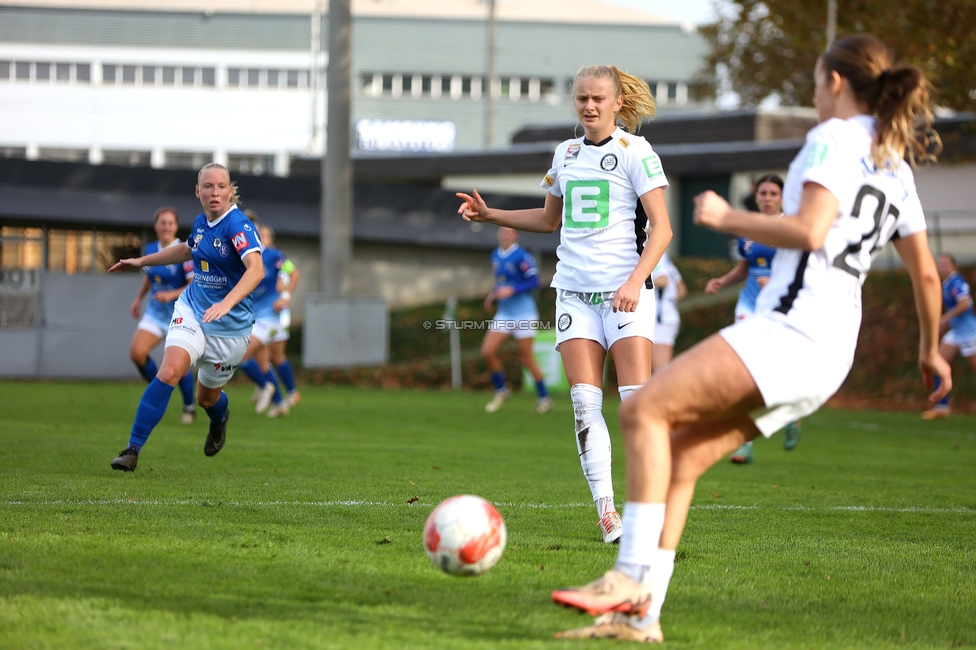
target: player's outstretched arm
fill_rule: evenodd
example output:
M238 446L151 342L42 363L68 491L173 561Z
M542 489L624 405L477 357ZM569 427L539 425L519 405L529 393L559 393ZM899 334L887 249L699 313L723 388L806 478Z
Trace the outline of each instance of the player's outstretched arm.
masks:
M939 354L939 325L942 303L941 281L928 244L927 232L923 231L893 240L895 247L906 266L912 281L915 302L920 328L919 353L919 367L928 388L933 388L932 376L937 376L940 381L939 387L928 398L933 404L946 395L952 388L951 371L949 365Z
M119 272L125 269L136 269L146 266L155 266L181 263L192 259L192 252L188 246L184 245L171 246L152 254L136 258L129 258L121 260L108 269L109 273Z
M734 268L724 275L718 278L712 278L707 282L704 290L706 294L714 295L725 286L743 281L748 277L748 263L744 260L739 260Z
M460 192L455 195L463 201L457 212L467 221L486 222L523 231L548 233L553 232L558 228L561 222L562 206L562 200L547 194L544 208L537 208L522 210L502 210L489 208L476 189L470 195Z

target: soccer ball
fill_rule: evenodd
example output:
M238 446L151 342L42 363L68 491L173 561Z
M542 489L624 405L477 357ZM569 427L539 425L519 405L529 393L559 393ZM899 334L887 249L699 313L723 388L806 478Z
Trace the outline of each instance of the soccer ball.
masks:
M495 507L481 497L470 495L459 495L444 500L430 514L425 524L424 541L427 554L434 566L449 574L459 576L474 576L486 572L498 562L506 545L507 533L503 519Z

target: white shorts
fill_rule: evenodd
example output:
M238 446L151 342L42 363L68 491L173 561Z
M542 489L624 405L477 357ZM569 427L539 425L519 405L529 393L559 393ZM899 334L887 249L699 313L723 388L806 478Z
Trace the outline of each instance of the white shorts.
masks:
M967 358L976 354L976 338L964 339L959 338L954 331L950 329L943 337L941 341L942 345L949 345L958 349L963 357Z
M562 342L572 339L579 338L596 341L608 350L619 340L635 336L644 337L653 343L656 317L656 297L653 289L642 288L640 294L635 312L613 311L613 292L584 293L558 289L556 303L556 351Z
M282 324L279 320L257 320L252 327L251 337L257 340L266 346L273 342L286 341L289 339L289 331L287 326Z
M137 330L142 330L146 331L160 339L164 339L166 337L168 328L167 324L162 324L148 314L144 314L139 322L137 326Z
M656 323L654 330L654 343L657 345L663 345L673 347L680 328L680 322L674 323Z
M749 413L760 432L767 438L786 425L816 411L840 388L852 366L855 346L818 344L800 332L780 322L761 316L754 315L718 332L743 361L764 399L765 407Z
M191 364L199 367L198 380L205 387L214 389L222 387L230 380L245 354L250 337L226 338L206 335L190 307L181 302L177 302L167 336L165 347L176 346L185 350L190 354Z

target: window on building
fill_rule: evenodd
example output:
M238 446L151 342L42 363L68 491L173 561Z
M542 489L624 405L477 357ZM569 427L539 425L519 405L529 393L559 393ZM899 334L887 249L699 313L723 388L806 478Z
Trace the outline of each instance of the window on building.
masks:
M555 83L554 79L540 79L540 94L541 98L546 99L554 96L556 92Z
M181 81L183 86L193 86L195 83L195 78L196 68L190 67L183 67Z
M146 167L150 166L150 157L151 155L149 151L103 150L103 164L124 166L137 167Z
M156 77L156 68L153 66L142 66L141 71L142 75L141 80L142 83L148 85L154 85Z
M31 71L31 64L28 62L23 62L19 61L15 63L15 71L16 79L21 80L29 80Z
M116 81L116 74L117 66L112 64L103 64L102 69L102 79L103 83L110 84L114 84Z
M132 65L122 65L122 82L125 84L134 84L136 81L136 66Z
M212 153L194 152L166 151L164 167L168 168L189 169L197 170L206 164L212 161Z
M91 79L91 65L80 63L76 65L75 74L75 81L83 83L90 83Z
M288 87L294 88L299 86L299 70L287 70L287 78L286 82Z
M205 67L201 69L202 85L209 87L214 87L216 84L216 69L212 67Z
M11 61L0 61L0 80L9 80L10 78Z
M16 158L21 159L26 158L26 147L8 147L0 147L0 157L5 158Z
M230 154L228 157L228 168L233 173L239 173L255 175L261 175L269 173L273 171L274 161L274 155L252 154Z
M63 162L86 162L88 159L88 149L56 148L40 148L38 151L38 159L43 160Z
M174 85L176 78L176 67L172 66L164 66L162 69L162 83L165 85Z
M461 95L467 97L471 96L472 88L472 77L466 76L461 78Z
M94 239L94 232L90 230L48 230L47 253L47 270L62 271L67 274L90 273L95 270Z
M383 74L382 77L382 94L391 94L393 89L393 75L389 74Z
M236 87L240 86L242 74L242 70L238 68L228 68L228 85L232 87Z
M532 80L523 78L524 79L520 79L519 90L519 96L522 98L530 98L530 89Z
M267 72L267 86L273 88L277 88L279 85L279 78L280 72L277 70L268 69Z
M673 82L667 84L667 95L669 102L676 100L677 96L677 83Z
M451 83L452 77L449 75L441 75L441 86L440 90L442 95L450 96L451 92Z
M26 270L41 269L43 264L43 230L39 228L31 228L3 226L0 229L0 269L21 269Z
M421 78L421 93L424 95L430 95L432 87L432 76L428 75L423 75Z
M259 86L260 82L260 69L255 69L249 68L247 71L247 86L252 87Z
M35 64L35 80L40 81L49 81L51 77L51 64L46 62L39 62Z
M57 63L55 66L55 77L58 82L68 82L71 78L71 63Z
M413 77L408 75L402 75L401 88L403 94L412 94L413 82Z

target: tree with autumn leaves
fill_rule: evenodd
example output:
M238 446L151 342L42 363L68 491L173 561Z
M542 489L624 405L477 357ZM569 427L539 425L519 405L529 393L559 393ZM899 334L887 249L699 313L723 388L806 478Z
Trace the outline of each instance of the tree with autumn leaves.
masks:
M710 53L696 90L700 98L715 97L716 70L722 70L744 106L754 106L767 97L777 93L782 105L811 105L813 94L812 71L817 58L826 48L827 0L724 0L723 17L716 22L699 28L710 45ZM960 111L976 111L976 0L837 0L837 37L860 32L868 32L880 38L892 51L896 59L914 63L925 72L935 87L934 97L936 105Z

